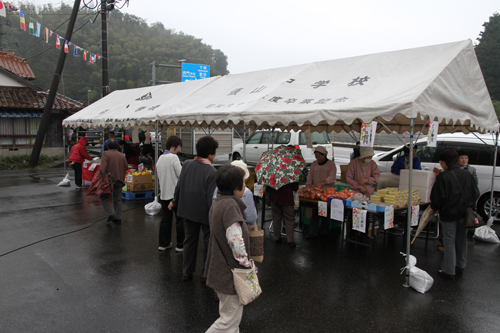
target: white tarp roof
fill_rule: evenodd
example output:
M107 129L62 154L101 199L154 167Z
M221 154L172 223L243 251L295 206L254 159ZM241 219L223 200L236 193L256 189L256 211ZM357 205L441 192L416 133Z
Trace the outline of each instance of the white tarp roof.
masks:
M452 43L313 63L174 84L117 91L64 120L64 126L129 126L147 124L157 121L168 126L215 128L242 127L244 123L251 128L259 126L277 126L284 129L351 130L359 130L360 122L381 121L389 128L400 133L409 129L409 118L416 118L416 130L428 131L422 127L429 119L440 121L440 131L498 131L499 124L470 40ZM378 131L383 129L379 124Z

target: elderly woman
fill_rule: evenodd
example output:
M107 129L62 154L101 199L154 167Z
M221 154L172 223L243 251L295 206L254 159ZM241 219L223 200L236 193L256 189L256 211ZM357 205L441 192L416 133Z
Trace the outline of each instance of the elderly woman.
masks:
M475 168L468 164L469 162L469 157L467 151L463 150L459 150L458 153L459 157L458 158L458 166L463 169L468 171L473 177L476 186L478 186L478 179L477 172Z
M374 193L374 186L378 181L380 174L377 164L372 159L374 152L372 147L360 147L360 156L351 161L348 165L346 177L350 190L369 196Z
M113 209L111 207L109 201L109 194L100 194L99 199L103 208L108 215L108 222L112 222L116 225L121 225L121 194L125 179L126 173L128 169L128 164L124 155L118 151L119 145L118 140L111 138L106 141L107 149L102 153L100 172L103 174L110 173L113 183L112 195Z
M440 164L444 171L438 175L432 189L430 198L431 202L431 208L439 213L442 229L444 248L444 254L440 269L437 274L450 279L453 279L456 273L462 273L465 269L467 257L467 230L465 226L465 216L467 207L474 207L479 194L477 187L471 174L457 165L458 153L453 149L444 149L439 156Z
M251 268L247 250L250 246L248 230L242 214L246 207L241 199L245 191L244 172L241 168L231 165L225 165L218 170L216 176L216 182L218 189L218 195L211 207L209 217L210 228L211 232L210 236L209 249L206 266L207 278L206 285L215 290L219 299L219 312L220 316L206 332L212 333L217 332L239 332L239 326L243 312L243 306L240 302L234 286L232 268Z

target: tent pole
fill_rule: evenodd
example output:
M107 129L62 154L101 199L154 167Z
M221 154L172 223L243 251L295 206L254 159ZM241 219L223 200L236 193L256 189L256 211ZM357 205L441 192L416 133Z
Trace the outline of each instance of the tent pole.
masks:
M66 140L67 128L63 127L63 144L64 158L63 162L64 160L63 166L64 164L64 172L66 175Z
M414 130L415 118L410 118L410 141L409 164L409 185L407 218L406 243L406 268L405 281L404 286L409 288L410 276L410 271L409 269L410 265L410 253L411 231L412 207L412 186L413 164L413 148L414 144L413 139Z
M243 124L243 160L246 164L246 125L244 121Z
M159 197L158 196L158 179L156 169L156 164L158 160L158 120L156 120L155 127L155 159L154 163L155 171L155 198Z
M495 177L496 165L498 150L498 143L499 133L497 130L496 134L495 147L494 159L493 163L492 182L491 188L490 201L489 216L491 219L492 215L493 208L494 192L494 187Z

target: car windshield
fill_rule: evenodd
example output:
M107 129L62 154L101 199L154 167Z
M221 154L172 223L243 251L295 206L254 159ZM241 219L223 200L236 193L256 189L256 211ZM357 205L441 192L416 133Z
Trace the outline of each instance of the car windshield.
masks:
M326 144L330 143L330 140L326 131L318 132L319 131L315 131L311 133L311 138L312 144ZM305 145L307 144L304 133L300 131L299 138L299 145Z

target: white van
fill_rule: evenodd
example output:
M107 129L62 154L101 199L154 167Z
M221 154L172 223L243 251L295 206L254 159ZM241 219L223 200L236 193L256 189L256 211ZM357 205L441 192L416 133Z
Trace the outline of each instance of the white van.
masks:
M477 203L477 210L484 218L489 213L490 205L490 197L492 189L492 181L493 165L495 149L495 136L491 134L474 134L452 133L447 134L439 134L437 140L437 147L428 147L426 137L417 141L416 146L417 149L416 154L421 161L422 170L432 170L435 168L441 168L439 162L439 155L442 150L448 148L452 148L458 151L463 150L467 152L469 156L469 164L476 168L479 181L479 188L480 196ZM378 165L380 172L391 172L391 167L397 157L404 155L403 145L393 150L375 155L373 159ZM494 192L494 201L492 213L495 217L495 220L500 220L500 155L498 153L495 173Z
M306 138L302 131L297 132L293 131L281 131L276 129L273 131L268 130L256 131L253 135L248 138L246 145L246 160L248 164L257 164L263 153L272 147L274 141L274 147L282 145L292 145L300 148L303 156L308 165L312 164L316 160L314 154L314 149L319 145L323 146L327 151L329 160L333 158L333 146L327 132L326 131L320 132L316 131L311 133L311 140L314 148L307 148ZM243 142L234 146L232 155L232 159L235 160L242 158L243 154Z

